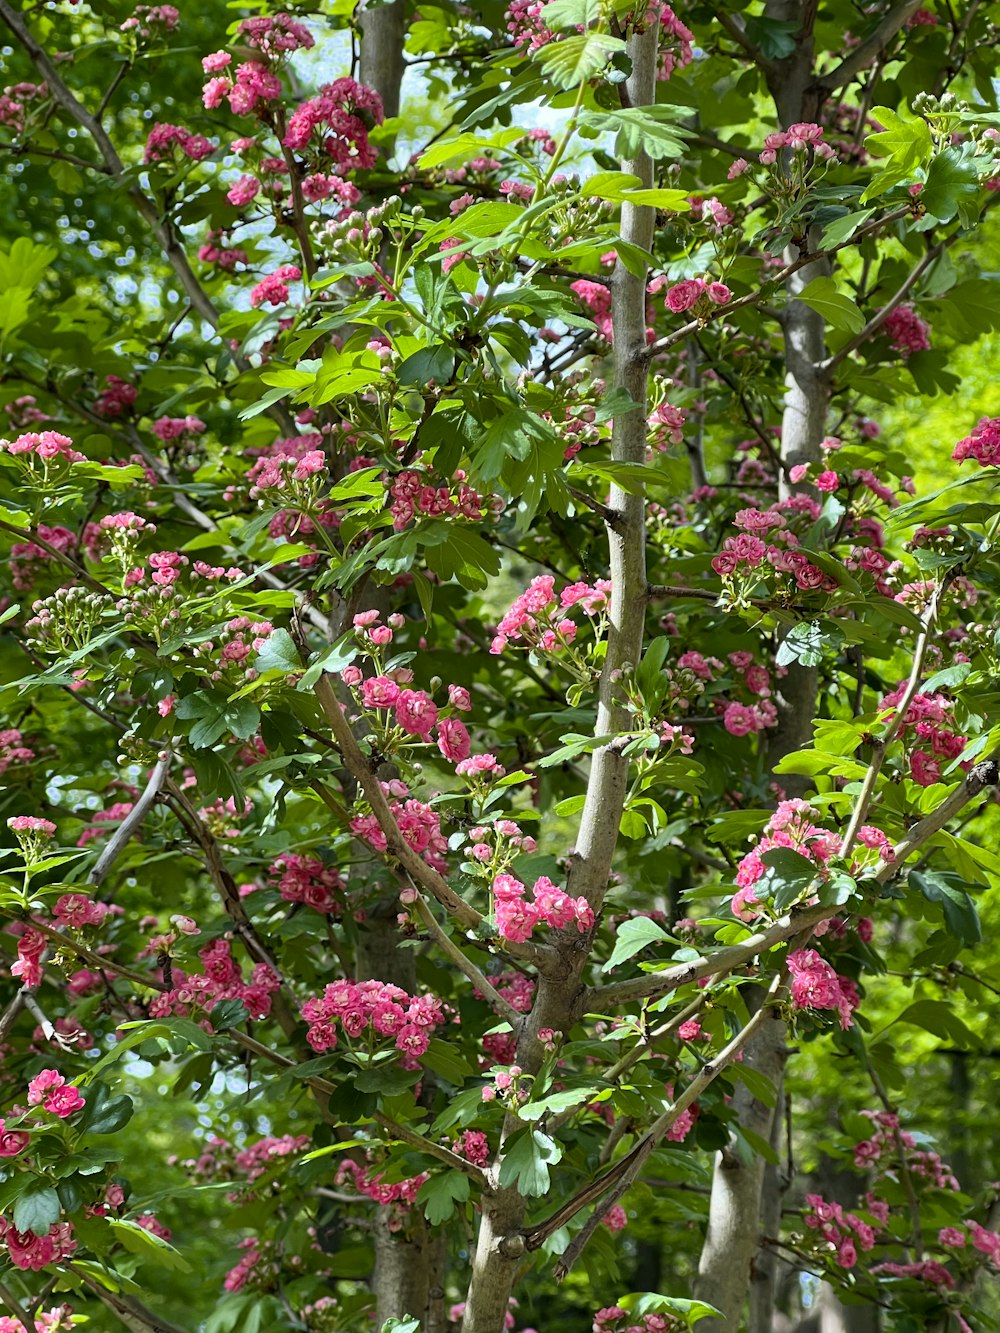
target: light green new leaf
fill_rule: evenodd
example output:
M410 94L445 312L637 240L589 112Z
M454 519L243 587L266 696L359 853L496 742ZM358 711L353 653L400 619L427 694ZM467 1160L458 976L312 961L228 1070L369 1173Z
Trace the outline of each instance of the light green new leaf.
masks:
M860 332L864 328L865 320L856 303L839 291L834 280L828 277L820 277L812 280L798 295L796 299L803 301L835 328L852 333Z

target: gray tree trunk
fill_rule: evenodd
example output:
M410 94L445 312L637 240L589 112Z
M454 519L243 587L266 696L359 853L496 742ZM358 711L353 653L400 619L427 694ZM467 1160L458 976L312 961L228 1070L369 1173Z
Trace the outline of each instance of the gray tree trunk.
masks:
M753 1275L752 1333L768 1333L773 1325L775 1273L772 1257L759 1250L761 1234L773 1234L776 1207L781 1208L777 1177L764 1201L765 1162L756 1156L749 1160L736 1154L732 1144L718 1155L713 1176L708 1230L700 1259L696 1295L721 1310L724 1319L708 1319L698 1324L703 1333L737 1333ZM807 283L830 269L822 262L804 267L787 280L789 301L782 318L786 369L786 395L782 421L780 494L788 494L787 470L797 464L819 462L830 399L830 380L820 367L826 353L823 318L795 298ZM769 86L781 126L815 118L819 105L814 91L813 30L818 0L767 0L766 17L800 24L795 49L769 73ZM769 765L809 741L815 712L818 681L817 669L792 666L781 682L777 698L779 723L768 744ZM783 1090L786 1032L784 1023L776 1018L748 1043L745 1059L773 1080L780 1108ZM735 1101L741 1124L770 1140L775 1112L763 1106L741 1089ZM786 789L795 790L795 779L778 778Z
M612 587L607 652L601 676L596 734L605 735L627 729L627 718L616 676L624 665L637 663L641 654L646 602L644 496L610 487L608 536ZM483 1198L481 1222L461 1333L502 1333L509 1297L524 1248L522 1233L526 1202L514 1189L496 1189ZM594 752L567 893L585 897L597 911L607 890L626 789L628 760L608 744ZM645 339L645 279L629 273L619 262L612 279L612 312L616 385L626 389L637 407L614 418L611 453L615 461L645 461L648 369ZM536 1033L546 1027L566 1033L578 1017L581 977L589 951L579 937L560 942L560 967L539 978L533 1009L520 1031L516 1062L531 1074L537 1070L544 1052ZM654 103L658 26L651 24L644 34L630 38L628 52L633 70L626 83L629 106L638 107ZM648 252L651 248L655 219L654 210L625 203L622 210L622 238ZM652 184L652 165L645 153L621 166L647 186ZM507 1124L505 1137L515 1126Z

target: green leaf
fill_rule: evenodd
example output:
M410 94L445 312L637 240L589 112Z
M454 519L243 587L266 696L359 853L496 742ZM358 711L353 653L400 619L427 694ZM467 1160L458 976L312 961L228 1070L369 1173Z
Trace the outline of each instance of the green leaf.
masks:
M587 1102L602 1090L595 1085L588 1086L557 1092L546 1096L536 1101L532 1100L519 1107L517 1111L519 1118L529 1121L536 1121L546 1114L557 1114Z
M434 1037L421 1059L423 1064L458 1089L475 1071L454 1044Z
M143 1259L152 1260L165 1269L176 1271L191 1272L191 1266L181 1253L166 1240L140 1226L134 1221L127 1219L109 1218L109 1224L116 1238L127 1250Z
M886 1031L891 1026L901 1023L919 1027L963 1050L974 1049L980 1045L979 1040L946 1002L934 1000L918 1000L911 1004L881 1031Z
M826 656L837 655L844 642L844 633L835 627L821 624L818 620L798 623L791 628L779 645L775 659L777 666L786 666L797 661L804 667L819 666Z
M812 280L796 297L818 313L835 328L852 333L860 332L864 327L864 318L855 301L838 291L835 281L829 277L819 277Z
M106 1085L99 1082L92 1086L87 1095L87 1107L80 1127L85 1133L101 1135L115 1133L129 1123L134 1113L134 1103L129 1095L112 1096Z
M682 1319L691 1327L700 1320L707 1317L722 1317L720 1311L712 1306L700 1301L668 1297L657 1293L642 1292L628 1294L618 1298L616 1303L638 1319L647 1314L660 1313L672 1314Z
M908 883L914 885L927 901L939 904L942 908L947 929L964 945L971 946L979 943L982 939L982 929L976 906L969 894L955 881L956 877L938 872L923 872L913 871L908 878Z
M194 749L205 748L214 744L229 732L241 740L249 739L258 730L260 723L260 710L247 699L230 700L222 691L206 690L186 696L176 705L175 715L182 720L194 720L194 725L187 734Z
M948 148L932 160L928 169L926 182L918 200L928 216L940 223L951 222L961 211L966 226L976 219L980 190L978 168L968 153L959 148ZM973 214L969 213L967 206L975 202L977 206Z
M379 1333L420 1333L420 1320L404 1314L402 1319L391 1317L385 1321Z
M928 124L923 118L906 111L899 113L886 106L874 106L870 113L871 119L883 125L885 129L867 136L865 142L868 151L875 157L888 157L900 171L911 172L925 164L930 158L933 151L933 144Z
M622 922L618 928L613 952L601 969L605 973L650 945L656 943L677 944L656 922L646 917L635 917Z
M257 655L254 664L255 669L260 673L268 671L278 671L284 674L302 669L302 661L289 632L284 629L277 629L266 639L261 650Z
M536 1129L531 1129L510 1139L500 1167L499 1183L502 1188L514 1185L523 1197L541 1197L547 1193L550 1183L549 1166L558 1163L562 1156L562 1149L552 1138Z
M656 161L681 155L684 150L684 140L693 133L678 123L687 112L686 108L662 104L640 108L625 108L610 112L585 112L579 118L580 127L596 135L616 134L615 155L623 159L636 157L640 150Z
M566 90L575 88L589 80L605 68L612 56L627 49L624 40L599 31L589 31L548 43L541 48L536 57L542 65L547 76L557 88Z
M21 1195L14 1204L13 1215L13 1225L18 1232L30 1231L37 1235L44 1236L59 1220L61 1213L60 1199L55 1188L44 1186L29 1191Z
M801 20L784 21L764 16L747 15L743 21L746 35L750 41L767 60L781 60L792 54L796 48L796 38L802 27Z
M847 242L866 221L873 216L875 209L871 208L850 212L827 225L822 234L820 244L821 249L829 249Z
M424 1204L424 1214L429 1224L433 1226L438 1225L452 1217L457 1203L463 1203L468 1200L470 1192L470 1178L460 1171L454 1170L431 1176L419 1190L416 1202Z
M358 649L353 629L342 635L333 645L313 659L299 681L297 689L301 691L311 690L323 673L338 674L355 659Z
M545 26L551 31L567 28L587 27L599 17L601 12L601 0L549 0L544 6L543 19Z
M426 387L433 381L440 385L446 385L451 379L455 370L456 360L454 349L443 344L436 344L432 346L421 348L408 356L401 362L396 372L399 384Z
M756 890L759 896L767 895L776 911L782 911L793 903L814 883L816 876L816 866L806 857L790 848L778 847L764 852L761 858L767 869Z
M243 1024L249 1016L249 1012L244 1002L238 999L226 999L218 1002L211 1010L209 1016L213 1029L217 1032L222 1032Z

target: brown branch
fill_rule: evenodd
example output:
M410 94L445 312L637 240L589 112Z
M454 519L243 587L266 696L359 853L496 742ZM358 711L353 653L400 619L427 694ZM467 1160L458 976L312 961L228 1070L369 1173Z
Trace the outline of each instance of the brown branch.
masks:
M126 174L126 168L100 120L79 100L62 79L52 59L35 38L19 13L14 10L8 0L0 0L0 19L9 29L43 77L50 94L63 111L91 137L108 170L107 174L119 178ZM126 191L137 210L151 228L193 307L214 330L219 324L219 312L208 297L191 268L186 255L166 221L160 217L155 203L135 184Z
M26 1333L35 1333L35 1327L34 1322L27 1313L15 1295L5 1283L0 1282L0 1302L21 1325Z
M171 756L168 751L161 751L157 757L157 761L150 774L145 788L129 813L110 836L89 877L89 884L96 888L100 886L115 861L129 841L156 800L169 770Z
M830 92L847 82L882 54L907 21L920 7L922 0L901 0L900 4L888 12L870 34L856 47L829 73L818 77L814 86L821 92Z
M358 783L373 812L386 839L386 853L397 861L416 884L428 891L460 924L473 932L481 929L486 919L456 892L439 872L433 869L404 839L383 790L381 781L371 761L362 751L327 675L322 675L316 685L315 692L347 769ZM542 968L554 960L555 952L548 946L529 942L521 944L497 939L496 946L512 956L522 958Z
M773 978L765 1001L736 1036L712 1059L701 1068L682 1093L657 1119L631 1149L602 1176L579 1192L547 1219L525 1234L525 1245L528 1250L537 1249L547 1237L564 1225L582 1209L611 1191L561 1257L555 1271L557 1278L564 1277L583 1249L609 1208L620 1198L635 1181L659 1140L735 1058L763 1022L771 1018L771 1011L785 980L786 972L783 968Z
M818 905L794 910L739 944L724 947L692 963L674 965L661 972L592 989L586 996L586 1011L608 1013L611 1006L659 996L704 977L729 973L791 938L842 912L844 908ZM1000 783L1000 754L999 750L995 755L976 764L957 787L931 812L911 828L894 848L894 861L883 864L872 878L881 885L901 873L906 858L930 840L962 808L983 790Z

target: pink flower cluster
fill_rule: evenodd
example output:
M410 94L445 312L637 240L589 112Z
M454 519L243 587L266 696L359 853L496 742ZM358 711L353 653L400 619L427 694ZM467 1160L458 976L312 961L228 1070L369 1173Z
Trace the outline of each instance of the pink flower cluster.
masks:
M511 0L506 11L506 28L512 39L514 47L532 52L541 48L554 40L554 33L545 25L542 16L545 6L544 0Z
M736 737L740 737L760 732L776 725L777 721L777 710L772 700L766 697L761 702L747 705L733 700L725 706L723 713L723 724L727 732Z
M198 259L204 263L213 264L226 271L231 271L239 264L247 265L248 261L247 253L242 248L217 244L225 237L224 231L209 229L206 242L198 249Z
M435 517L460 515L475 522L482 521L485 504L483 496L464 482L464 473L456 474L457 486L441 485L436 487L426 483L419 473L413 470L406 470L394 476L390 488L392 502L390 508L397 532L403 529L419 514Z
M235 115L246 115L255 110L259 103L278 100L283 92L280 78L259 61L244 62L236 68L235 76L221 73L232 61L227 52L217 52L204 58L202 64L205 72L215 75L204 84L202 99L206 109L215 109L226 99Z
M613 1306L600 1309L595 1313L592 1324L592 1333L682 1333L688 1326L685 1321L668 1314L649 1313L637 1318L621 1307Z
M382 99L376 91L345 76L323 86L315 96L300 105L289 118L283 144L287 148L303 152L313 144L329 163L336 175L344 178L350 171L373 168L379 156L368 140L368 126L381 124L384 118Z
M816 1233L819 1240L833 1247L837 1265L848 1270L856 1267L859 1248L863 1252L870 1252L875 1244L876 1230L853 1213L846 1212L840 1204L826 1201L819 1194L807 1194L805 1198L808 1206L804 1219L806 1226Z
M181 156L196 162L206 158L213 150L213 145L205 136L193 134L182 127L164 123L156 123L148 135L143 161L147 164L159 162L165 159L175 160L176 156L175 149Z
M0 729L0 777L4 774L10 767L31 762L35 757L35 752L24 743L23 733L17 728Z
M578 933L585 934L594 928L594 912L584 897L572 898L545 876L536 880L532 888L532 902L525 898L526 886L509 873L503 871L493 879L492 888L495 921L501 937L512 942L525 942L530 938L535 927L543 923L554 929L564 929L575 925Z
M541 575L532 580L527 589L516 599L499 623L490 651L494 655L500 655L512 640L548 652L555 652L571 644L577 635L578 625L568 614L577 606L589 617L600 616L606 609L611 586L609 580L597 580L593 586L580 582L564 587L557 599L554 588L555 581L552 575Z
M787 960L790 977L790 997L796 1008L807 1009L837 1009L841 1027L846 1030L853 1025L852 1015L860 1002L860 997L853 981L836 973L832 966L813 949L792 951Z
M35 1333L71 1333L75 1326L72 1316L73 1312L71 1306L64 1305L37 1313L33 1321ZM0 1333L24 1333L24 1326L20 1320L11 1316L0 1316Z
M274 15L244 19L238 24L237 32L247 45L261 51L265 56L274 59L301 49L311 49L314 45L314 39L310 31L304 24L293 18L287 13L283 12Z
M901 733L914 744L909 757L910 775L920 786L928 787L940 781L944 765L956 759L964 751L968 738L950 729L947 724L952 721L953 705L944 695L916 693L908 706ZM894 708L901 700L906 687L905 682L901 682L897 689L885 696L880 705L883 709Z
M253 309L265 304L278 307L287 303L289 299L288 283L302 278L302 270L294 264L287 264L279 267L276 271L262 279L251 291L250 300Z
M50 838L56 833L56 825L50 821L43 818L32 816L14 816L7 819L7 827L16 834L25 834L37 837Z
M321 1053L334 1049L338 1043L337 1023L348 1038L379 1042L391 1039L396 1049L404 1055L404 1067L415 1068L417 1058L426 1052L434 1028L446 1022L441 1001L429 994L414 997L395 985L374 980L356 982L344 980L327 984L321 997L308 999L302 1007L302 1016L309 1025L307 1039L314 1050Z
M666 306L671 313L678 314L698 307L698 313L707 314L712 308L726 305L731 299L732 293L724 283L716 281L708 282L700 278L685 280L668 288L666 295Z
M892 347L906 359L913 353L930 349L930 327L916 312L911 305L901 304L888 314L883 323L883 328L891 343Z
M927 1182L928 1187L940 1190L957 1191L960 1184L950 1169L937 1152L918 1148L916 1139L911 1133L901 1130L897 1113L886 1111L863 1111L862 1114L872 1121L874 1128L870 1138L856 1143L854 1149L854 1164L860 1169L874 1168L880 1173L894 1175L898 1167L900 1150L905 1154L907 1170L910 1176Z
M447 869L448 843L441 830L439 813L430 806L410 796L408 786L398 778L382 783L383 790L389 799L389 805L404 840L434 868L444 873ZM373 813L355 816L350 823L351 833L378 851L384 853L387 849L386 836Z
M16 962L10 967L11 975L21 977L25 988L31 990L39 986L43 978L42 958L48 946L47 936L28 925L19 938L17 947L18 957Z
M764 165L773 165L776 161L778 153L785 149L795 153L811 152L817 158L836 160L836 154L833 148L823 141L823 127L814 123L805 122L793 124L785 131L772 132L765 137L763 149L759 155L759 161Z
M27 591L32 588L42 570L56 558L48 550L32 541L13 543L10 553L11 574L14 587L19 591ZM38 537L58 552L65 554L74 552L76 545L76 533L60 525L52 526L39 522L37 526Z
M608 284L585 279L580 279L570 284L570 289L578 298L591 315L600 335L610 343L614 340L611 313L611 290Z
M165 416L156 419L152 424L151 429L153 434L164 443L183 438L190 438L204 433L207 428L205 423L195 416L189 415L182 418L173 418Z
M15 134L23 133L26 121L26 103L34 101L43 102L49 97L46 83L34 84L27 81L6 86L0 94L0 125L6 125Z
M6 1218L0 1217L0 1244L6 1247L8 1258L14 1267L23 1270L39 1271L51 1264L59 1262L72 1256L78 1246L70 1222L55 1223L45 1235L36 1235L33 1231L18 1232Z
M86 894L76 892L61 895L52 908L53 914L61 924L77 930L90 925L101 925L110 911L107 904L95 901Z
M971 434L958 442L953 450L952 457L954 461L964 462L967 458L972 458L982 466L1000 466L1000 417L994 418L983 417L977 424Z
M180 14L176 7L170 4L151 5L139 4L134 10L131 16L120 25L120 31L133 32L142 39L146 39L153 35L154 29L160 29L164 33L172 31L179 25Z
M47 1069L42 1071L28 1083L28 1102L30 1106L42 1106L44 1110L62 1119L70 1117L84 1106L85 1100L77 1088L68 1085L65 1078L55 1070Z
M138 392L136 387L116 375L107 375L105 381L106 387L98 396L93 405L93 411L99 416L106 418L114 418L124 415L136 400Z
M69 464L87 462L86 456L73 448L73 442L69 437L53 431L46 431L39 433L31 432L19 435L14 441L0 439L0 450L15 456L23 456L36 457L46 463L59 457Z
M798 591L806 592L817 591L832 592L838 587L837 580L820 569L802 552L796 549L799 539L788 526L784 510L813 519L819 517L819 505L808 495L794 495L765 511L750 508L738 511L734 520L736 526L743 529L738 536L725 538L721 551L711 561L713 570L724 579L738 579L751 584L753 571L768 566L779 574L791 576Z
M237 1168L243 1172L250 1183L265 1173L274 1161L303 1151L313 1142L308 1135L285 1135L281 1137L266 1137L243 1149L235 1155L234 1161Z
M460 1155L476 1166L484 1167L488 1165L491 1159L492 1155L487 1135L483 1131L466 1130L453 1142L453 1151Z
M199 951L198 956L204 967L204 973L189 975L176 967L172 969L172 987L167 991L158 993L150 1003L149 1017L188 1016L193 1010L206 1013L222 1000L239 1000L243 1002L251 1018L257 1020L266 1018L271 1010L273 993L280 988L280 980L268 963L256 963L249 982L244 982L239 966L232 956L230 943L225 939L216 939Z
M731 905L735 916L746 921L753 920L760 912L753 906L759 902L752 888L763 878L766 870L763 854L773 848L784 847L795 851L815 863L819 874L827 862L839 849L840 839L837 834L818 826L812 822L812 808L806 800L796 798L780 802L767 824L757 845L741 859L737 869L736 881L738 888Z
M686 67L693 59L694 35L677 16L672 7L663 0L655 0L649 9L658 16L660 28L658 49L659 59L657 74L658 81L668 81L675 70Z
M326 866L318 857L287 853L278 857L269 868L271 880L283 899L290 902L304 904L323 914L340 915L343 909L344 883L336 867Z

